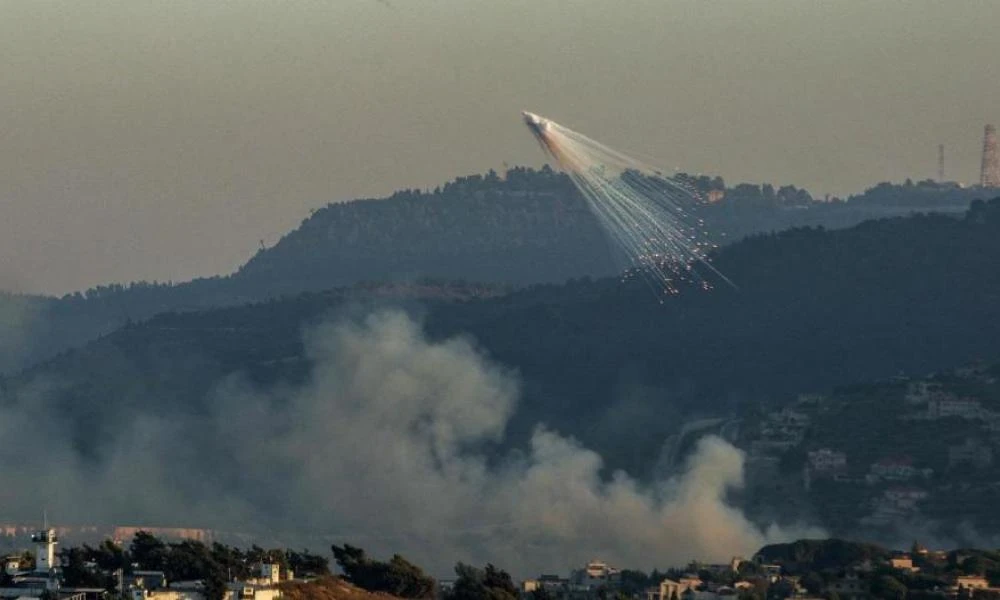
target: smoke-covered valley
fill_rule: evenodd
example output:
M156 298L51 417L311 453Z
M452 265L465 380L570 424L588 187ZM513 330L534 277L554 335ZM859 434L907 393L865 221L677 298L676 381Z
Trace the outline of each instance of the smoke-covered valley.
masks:
M527 446L496 454L520 399L519 375L490 359L467 337L428 341L419 323L401 311L379 311L325 322L305 334L306 355L313 366L301 385L258 386L236 373L216 383L202 412L135 406L85 452L76 447L80 434L54 400L59 381L34 381L0 408L0 502L11 517L31 518L43 505L54 519L70 523L122 521L240 531L294 543L349 541L382 552L399 551L422 557L422 562L443 575L454 560L493 561L524 575L540 567L562 570L598 555L622 564L646 567L682 563L692 558L721 561L734 553L750 553L765 543L819 532L815 529L756 526L726 500L743 482L743 453L717 437L703 438L681 472L666 480L642 482L621 471L609 472L600 455L558 431L558 424L537 423Z

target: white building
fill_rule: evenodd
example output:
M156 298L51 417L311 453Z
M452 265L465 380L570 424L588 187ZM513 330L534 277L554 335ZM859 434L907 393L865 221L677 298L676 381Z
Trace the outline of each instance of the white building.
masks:
M131 590L131 600L205 600L204 590L191 588L185 589L166 589L150 590L139 588Z
M51 528L47 528L33 533L31 539L36 547L35 555L36 555L35 573L48 575L58 566L56 555L55 547L58 542L55 530Z
M647 591L647 600L679 600L685 592L691 589L695 589L703 583L697 578L681 578L680 582L669 579L665 579L659 583L659 587Z
M914 467L911 459L907 457L902 457L898 458L885 458L872 464L867 478L870 483L874 483L880 480L887 481L907 481L919 474L919 471Z
M542 574L536 579L525 580L522 584L522 591L528 593L543 589L551 593L555 594L567 589L570 583L569 579L563 578L557 575L551 574Z
M280 582L280 565L273 563L265 563L260 566L260 579L267 582L267 584L274 585Z
M808 462L812 471L816 473L831 473L844 470L847 466L847 457L845 453L828 448L808 452Z
M620 579L620 570L610 566L605 562L597 560L593 560L588 563L584 569L574 572L571 578L572 583L578 585L593 588L616 584Z
M938 418L957 417L970 420L980 419L983 418L983 412L979 400L950 397L942 395L931 399L928 403L928 416L935 419Z
M169 588L152 590L138 588L131 590L131 600L206 600L204 585L200 580L191 582L178 582L171 584ZM245 582L232 582L227 585L224 600L279 600L282 596L280 588L272 586L260 586Z
M281 598L281 591L279 588L270 586L257 586L244 582L234 582L229 585L224 600L277 600Z

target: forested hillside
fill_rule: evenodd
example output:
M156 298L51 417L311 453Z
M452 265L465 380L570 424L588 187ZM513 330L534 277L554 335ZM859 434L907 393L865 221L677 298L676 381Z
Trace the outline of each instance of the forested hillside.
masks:
M715 263L738 287L720 286L708 293L693 287L662 301L641 283L611 278L535 286L506 295L476 299L477 293L444 300L428 296L420 301L388 297L348 297L341 293L308 294L262 304L184 314L166 314L126 328L3 382L5 401L17 403L38 390L35 381L58 382L48 393L68 431L79 436L80 451L99 451L101 440L137 412L203 411L209 390L230 373L243 372L260 385L300 381L309 374L310 361L303 353L302 333L321 319L360 314L376 306L400 306L422 316L433 339L468 334L497 362L516 369L523 383L523 399L513 421L511 441L516 443L537 423L546 422L581 439L620 465L639 471L650 468L665 437L683 417L730 411L745 403L900 374L921 374L974 361L1000 359L1000 278L995 257L1000 256L1000 199L976 203L964 219L922 216L871 222L846 230L803 229L758 236L721 250ZM627 448L616 442L624 434L633 441Z
M162 312L198 310L354 285L360 282L410 282L425 279L474 281L518 286L563 282L571 278L612 276L626 266L613 260L612 248L567 177L545 168L538 171L517 167L500 176L495 173L459 178L431 192L404 191L387 198L326 205L273 246L262 250L234 274L174 284L141 282L100 286L60 298L0 296L0 365L0 371L8 373L109 332L129 322L140 321ZM911 212L915 208L953 213L963 209L979 191L929 183L878 186L846 202L817 202L804 190L790 186L740 184L727 188L723 179L680 175L706 201L698 210L713 240L722 246L751 234L805 226L848 227L870 218Z

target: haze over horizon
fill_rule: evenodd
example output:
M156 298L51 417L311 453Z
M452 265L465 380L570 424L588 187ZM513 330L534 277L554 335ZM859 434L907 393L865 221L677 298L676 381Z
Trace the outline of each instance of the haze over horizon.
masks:
M723 175L726 180L799 184L817 195L854 193L880 181L935 176L937 143L945 144L947 178L976 182L983 123L1000 121L1000 45L992 2L879 4L850 0L821 5L785 1L715 2L638 0L626 6L604 2L433 0L275 3L262 0L226 4L183 0L175 2L5 2L0 23L0 100L7 111L0 147L3 168L0 289L55 294L109 282L181 280L230 272L254 253L261 239L270 246L314 209L332 201L386 195L399 188L431 188L460 175L516 164L541 165L544 157L520 125L520 111L528 108L618 148L654 156L667 168Z

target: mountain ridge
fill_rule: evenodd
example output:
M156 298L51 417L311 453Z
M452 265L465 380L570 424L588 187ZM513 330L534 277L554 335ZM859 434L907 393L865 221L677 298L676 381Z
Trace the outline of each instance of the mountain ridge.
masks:
M404 190L389 197L331 204L316 211L272 247L263 249L231 275L197 279L180 284L139 282L101 286L57 298L7 295L0 297L0 354L0 372L14 372L133 321L141 321L161 312L198 310L253 302L311 291L349 287L360 282L412 282L424 279L477 281L514 286L561 282L571 278L612 276L626 265L614 261L614 250L566 176L545 168L538 171L516 167L501 176L493 172L458 178L431 192ZM932 183L877 186L845 202L816 202L806 191L790 186L740 184L728 189L722 179L681 175L677 177L701 196L718 200L702 207L709 229L717 231L716 242L730 243L750 234L813 225L847 228L869 217L911 211L916 207L952 212L982 191Z

